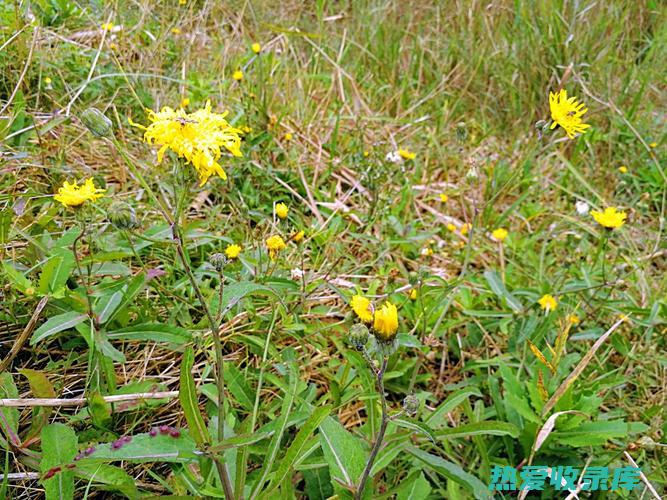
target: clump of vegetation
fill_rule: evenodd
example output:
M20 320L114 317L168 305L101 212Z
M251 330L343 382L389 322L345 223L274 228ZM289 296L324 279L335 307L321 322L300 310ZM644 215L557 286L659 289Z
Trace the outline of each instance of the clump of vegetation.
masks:
M665 337L667 318L664 138L665 7L656 2L571 3L546 1L471 7L468 2L432 3L232 3L180 1L159 10L149 3L16 2L0 5L0 167L0 265L3 337L0 343L0 447L4 453L0 497L55 498L178 496L196 498L494 498L499 469L514 472L520 496L586 495L591 483L564 481L568 469L642 469L613 494L659 498L665 487Z

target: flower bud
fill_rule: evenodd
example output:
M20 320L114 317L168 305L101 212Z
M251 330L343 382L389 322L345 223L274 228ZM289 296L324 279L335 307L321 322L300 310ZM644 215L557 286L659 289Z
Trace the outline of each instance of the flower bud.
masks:
M656 448L656 444L654 440L650 437L648 436L642 436L637 442L637 443L640 447L649 451L654 451Z
M402 405L404 410L407 415L412 417L416 415L419 408L419 401L417 397L413 395L409 395L404 398Z
M479 173L477 167L474 165L469 168L469 169L466 174L466 180L471 183L476 182L479 177Z
M221 253L214 253L209 257L209 261L212 266L218 271L222 271L226 264L227 264L228 260L225 254Z
M357 324L353 325L349 332L348 339L351 345L358 351L362 351L366 345L368 341L369 337L369 331L367 327L362 322Z
M135 210L128 204L124 202L114 202L109 208L107 212L107 218L115 227L122 230L133 229L139 226L137 219Z
M456 136L457 140L461 142L465 142L468 136L468 133L467 128L465 122L459 122L456 126Z
M91 132L94 135L98 137L111 137L113 126L111 120L104 115L101 111L96 108L92 107L87 109L80 115L80 119Z

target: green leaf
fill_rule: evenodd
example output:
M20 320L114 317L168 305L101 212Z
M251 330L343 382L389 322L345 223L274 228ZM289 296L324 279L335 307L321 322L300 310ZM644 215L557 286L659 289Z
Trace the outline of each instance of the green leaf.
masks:
M254 395L251 389L246 383L246 377L233 363L225 363L225 381L228 389L232 394L237 402L247 411L252 412L254 405Z
M38 291L43 295L52 294L57 294L65 285L75 266L75 260L71 251L67 250L56 251L43 266L40 278Z
M330 413L332 408L331 405L317 408L300 429L281 461L272 481L269 486L267 493L278 487L288 475L297 458L301 455L310 436Z
M121 493L133 500L139 498L140 495L135 484L135 479L133 478L121 468L112 465L101 463L92 463L94 462L84 463L78 462L74 471L76 476L96 483L105 485L108 488Z
M426 436L430 440L435 443L435 438L432 431L426 424L416 421L401 419L397 418L391 421L396 425L400 427L406 428L420 433Z
M187 330L177 326L158 323L146 323L144 324L139 324L116 330L107 332L107 337L111 340L128 340L164 342L177 345L182 345L192 341L192 334Z
M490 500L493 498L488 489L487 485L474 476L465 471L457 464L447 461L440 457L426 452L416 447L410 447L405 450L424 463L427 467L431 468L448 479L462 485L472 491L476 499Z
M480 435L491 435L500 436L507 435L514 438L518 437L520 430L514 425L510 423L497 421L482 421L458 426L450 429L443 429L436 432L436 436L440 439L449 439Z
M144 272L141 272L130 280L130 281L123 290L123 294L121 302L117 305L114 311L110 313L106 321L111 321L116 314L130 305L134 299L143 289L147 282L146 276Z
M426 420L426 424L434 430L447 425L446 415L460 404L472 396L481 397L481 393L476 389L465 389L449 396Z
M111 421L111 409L109 404L107 403L99 392L92 392L88 398L88 410L94 425L99 428L106 428Z
M45 339L62 331L72 328L86 320L89 316L75 311L70 311L52 317L39 327L33 334L30 341L30 345L33 346L40 341Z
M43 428L41 433L42 455L40 463L40 470L43 474L55 467L62 467L73 460L77 452L77 438L74 430L61 423L54 423ZM72 499L74 495L74 473L70 470L64 469L48 479L42 480L46 493L46 499L63 500Z
M354 488L365 467L369 453L365 448L362 441L351 434L336 420L328 416L319 426L320 443L326 460L328 464L331 477L350 487Z
M152 437L147 433L139 434L132 437L130 442L123 444L119 449L112 449L111 443L106 443L96 446L93 454L81 460L80 463L124 461L128 461L133 463L162 462L189 463L197 460L195 441L182 430L178 437L173 437L168 434L158 434Z
M560 443L570 446L577 447L584 446L603 445L609 440L613 438L625 438L629 435L648 432L649 426L639 422L626 422L622 420L615 420L613 421L606 421L586 422L579 425L574 431L560 432L552 432L552 437Z
M194 355L192 347L188 347L185 351L181 362L179 400L181 404L190 430L196 443L200 446L210 443L210 437L198 405L198 399L192 369L194 362Z
M102 325L106 323L117 309L123 298L123 292L119 291L114 292L114 293L100 297L94 306L93 310L96 316L98 324Z
M332 497L334 493L329 473L326 467L302 471L305 482L305 490L307 500L326 500Z
M224 442L209 447L208 450L213 453L217 453L228 449L245 447L265 439L271 436L271 433L256 432L249 434L240 434L230 438L225 438Z
M54 388L44 372L26 368L24 369L19 369L18 372L27 378L30 386L31 391L36 398L55 398L56 394Z
M9 280L17 289L24 292L28 289L32 287L32 282L25 276L15 268L8 262L3 262L3 269Z
M406 480L402 481L395 500L422 500L428 497L432 489L429 483L421 472L418 472L409 476Z
M508 291L498 274L492 270L488 270L484 272L484 276L492 291L499 297L505 300L508 306L516 313L522 313L524 310L522 303L512 294Z
M242 281L225 285L223 292L223 302L224 306L223 315L231 309L242 299L249 295L259 294L272 295L279 298L278 294L271 288L267 286L247 281ZM217 302L217 296L213 301L214 305L213 309L217 311L221 307Z

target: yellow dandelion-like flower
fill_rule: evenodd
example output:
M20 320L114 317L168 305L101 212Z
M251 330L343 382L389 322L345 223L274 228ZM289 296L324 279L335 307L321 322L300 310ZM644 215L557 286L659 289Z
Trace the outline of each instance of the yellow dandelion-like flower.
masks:
M188 114L184 109L175 110L169 107L165 107L159 112L147 110L148 118L152 123L146 127L129 120L131 125L144 130L144 141L150 144L161 146L158 152L157 160L158 164L162 162L165 152L169 149L195 167L200 179L200 186L204 185L211 175L217 174L224 180L228 177L218 161L222 154L223 147L234 156L239 157L243 155L240 150L241 140L240 135L241 131L233 127L225 120L226 112L221 114L211 112L211 105L208 101L204 108Z
M462 225L460 229L460 234L464 236L472 229L472 224L470 223L466 223Z
M351 307L359 319L366 324L370 324L373 320L373 307L371 301L365 297L359 294L357 294L351 298L350 305Z
M497 228L492 232L492 236L496 241L503 242L506 237L508 236L508 232L506 229L502 228Z
M411 152L407 149L399 148L398 153L398 154L402 159L407 160L412 160L416 158L416 153Z
M569 324L573 325L577 325L580 323L580 319L579 316L573 313L566 316L566 320Z
M235 81L240 81L242 80L244 76L242 71L241 70L237 70L233 72L232 77Z
M183 6L186 5L187 1L188 0L179 0L179 5Z
M49 77L45 77L43 81L44 81L44 82L47 86L52 84L52 79Z
M59 188L57 194L54 195L54 199L67 207L77 207L88 201L93 201L99 198L103 197L103 193L107 190L101 189L96 187L92 178L88 178L80 187L76 180L74 183L64 182L62 187Z
M606 228L611 229L620 228L626 222L627 214L622 211L617 211L617 209L613 207L608 207L602 212L594 210L590 212L596 222Z
M451 232L455 232L457 228L456 227L453 223L449 223L446 225L446 229Z
M105 31L109 31L113 30L114 26L115 25L111 22L106 22L108 23L104 23L101 25L101 29Z
M277 216L281 219L283 219L287 218L289 210L288 206L284 203L281 202L276 204L274 208L276 216Z
M442 192L439 196L440 200L442 203L446 203L448 200L448 195L443 193Z
M303 230L300 230L291 237L291 240L297 243L301 242L304 239L305 233Z
M429 257L433 255L433 250L429 247L423 247L420 251L420 255L424 256Z
M553 121L551 128L552 129L559 125L564 129L569 138L574 139L577 133L585 133L586 129L591 125L583 123L582 116L588 111L584 104L578 102L576 97L567 98L567 91L563 88L559 93L549 93L549 102L551 114Z
M546 311L547 313L556 309L557 305L557 300L553 296L549 294L544 294L538 301L538 302L542 309Z
M186 108L190 103L190 99L186 97L185 97L181 99L180 106L182 108Z
M618 169L619 172L623 174L627 173L628 171L628 170L627 166L620 166Z
M657 142L653 142L649 143L649 145L651 148L656 148L658 145L658 143Z
M269 255L272 260L275 259L276 254L286 248L286 244L282 237L278 235L273 235L266 240L266 246L269 252Z
M173 27L171 30L171 33L175 35L178 35L182 33L181 29L177 27Z
M366 158L370 156L370 152L368 151L363 151L363 157Z
M233 260L238 258L242 250L241 246L240 246L236 244L229 244L225 249L225 254L229 259Z
M409 296L410 300L414 301L417 299L418 295L418 294L417 290L413 288L413 289L410 290Z
M396 335L398 328L398 315L396 306L387 300L380 309L375 312L373 320L373 330L377 338L386 342L393 340Z
M258 54L261 50L261 45L258 43L253 43L251 46L251 50L256 54Z
M283 137L285 141L291 141L293 138L293 134L289 132L285 134L284 135Z

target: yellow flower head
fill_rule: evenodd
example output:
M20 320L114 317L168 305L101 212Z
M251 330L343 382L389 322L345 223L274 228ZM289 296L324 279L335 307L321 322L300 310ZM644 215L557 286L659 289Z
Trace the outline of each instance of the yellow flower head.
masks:
M470 223L466 223L462 225L460 229L460 234L464 236L472 229L472 225Z
M242 71L241 70L237 70L233 72L232 77L233 79L237 81L241 81L242 80L244 76Z
M107 22L109 23L104 23L101 25L101 29L105 31L109 31L113 30L114 26L115 25L111 22Z
M627 217L626 213L622 211L617 211L617 209L613 207L608 207L603 212L592 210L591 214L597 223L608 229L614 229L619 228L624 225Z
M179 5L184 6L182 5L186 5L187 1L188 0L179 0Z
M396 334L398 329L398 315L396 306L387 300L380 309L375 312L374 317L373 328L374 332L379 339L385 341L392 341Z
M205 107L189 114L183 109L174 110L168 106L157 112L147 110L148 118L152 123L146 127L135 123L130 120L130 124L144 130L144 139L147 143L161 146L157 159L160 164L166 151L170 149L195 167L200 179L200 186L204 185L211 175L217 174L224 180L228 177L218 161L221 156L221 148L225 149L233 155L238 157L242 156L240 149L241 142L240 135L241 131L231 126L225 119L226 113L219 114L211 112L211 105L208 101Z
M284 219L287 218L289 210L286 204L281 202L275 205L275 213L280 219Z
M418 295L418 294L417 290L413 288L413 289L410 290L409 296L410 300L414 301L417 299Z
M618 169L620 173L624 174L628 172L628 170L627 166L620 166Z
M289 132L285 134L283 138L284 138L285 141L291 141L293 138L293 134Z
M433 255L433 251L430 247L424 246L420 251L420 255L427 257L429 257Z
M186 108L190 103L190 99L187 97L185 97L181 99L180 106L182 108Z
M300 230L292 236L291 240L297 243L298 243L302 241L305 235L305 232L302 230Z
M253 43L251 46L252 51L256 54L258 54L261 50L261 45L258 43Z
M357 294L351 298L350 305L357 316L362 322L368 324L372 323L373 319L373 308L372 304L369 299L366 298L361 295Z
M412 160L416 158L416 154L412 152L407 149L399 148L398 153L401 158L405 160Z
M651 148L656 148L658 145L658 143L657 142L653 142L649 143L649 145Z
M231 244L227 246L225 250L225 254L229 259L234 260L232 259L237 259L240 254L242 250L241 246L240 246L236 244Z
M577 325L580 323L580 319L577 314L572 313L572 314L567 315L566 320L569 324L573 325Z
M446 229L451 232L455 232L457 228L456 227L453 223L449 223L446 225Z
M266 246L269 252L269 257L273 260L278 252L286 248L286 244L282 237L278 235L273 235L266 240Z
M585 133L586 129L591 125L583 123L582 117L587 111L583 103L578 103L576 97L572 97L568 99L566 90L562 89L559 93L549 93L549 102L551 114L553 121L551 128L552 129L559 125L564 129L569 138L574 139L577 133Z
M545 309L547 313L556 309L557 305L557 300L553 296L549 294L544 294L538 301L539 304L544 311Z
M370 152L366 150L364 151L363 152L363 157L366 158L370 156Z
M496 228L492 233L493 238L497 241L502 242L503 242L506 237L508 236L508 232L506 229L502 228Z
M440 201L444 203L448 201L448 195L443 193L442 193L439 195Z
M76 207L81 205L87 201L93 201L103 196L104 191L106 190L95 187L93 179L89 178L80 187L76 181L71 184L69 182L65 181L62 187L58 188L58 193L54 195L54 199L59 202L68 207Z
M46 77L44 78L44 82L46 85L50 85L52 83L52 79L50 77Z
M181 34L181 29L177 27L173 27L171 30L171 33L175 35L177 35Z

